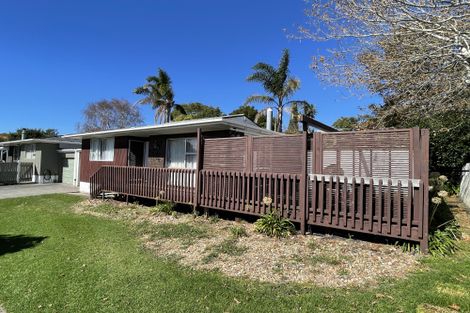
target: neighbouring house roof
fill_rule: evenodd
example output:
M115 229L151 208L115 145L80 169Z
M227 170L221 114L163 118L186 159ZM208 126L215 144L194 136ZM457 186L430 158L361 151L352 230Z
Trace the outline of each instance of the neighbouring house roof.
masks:
M335 128L325 124L319 121L304 115L300 115L299 118L299 122L304 123L305 123L309 126L313 127L316 130L323 132L335 132L339 131Z
M64 135L63 138L71 138L84 139L96 137L117 136L139 136L162 135L193 133L199 128L204 132L210 131L231 130L239 131L249 135L271 135L275 134L279 135L279 133L260 127L243 115L231 115L219 117L208 118L171 122L158 125L135 127L120 129L91 132L75 134Z
M28 144L42 143L57 144L71 144L75 145L79 148L81 146L81 142L78 140L70 138L71 139L59 137L51 137L49 138L34 138L19 140L0 142L0 147L15 146L23 145Z

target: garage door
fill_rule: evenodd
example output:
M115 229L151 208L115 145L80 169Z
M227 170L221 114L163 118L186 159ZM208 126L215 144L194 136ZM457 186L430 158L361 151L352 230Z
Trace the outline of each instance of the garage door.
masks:
M76 161L72 158L65 158L64 161L62 175L62 182L68 184L72 184L75 182L73 181L74 175L74 161Z

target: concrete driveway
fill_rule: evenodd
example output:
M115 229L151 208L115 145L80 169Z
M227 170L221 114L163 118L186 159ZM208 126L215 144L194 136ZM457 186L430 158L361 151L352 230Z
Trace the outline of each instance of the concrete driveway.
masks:
M71 185L59 183L53 183L49 184L30 184L8 185L0 186L0 199L12 198L28 196L49 194L60 193L70 193L79 194L79 188Z

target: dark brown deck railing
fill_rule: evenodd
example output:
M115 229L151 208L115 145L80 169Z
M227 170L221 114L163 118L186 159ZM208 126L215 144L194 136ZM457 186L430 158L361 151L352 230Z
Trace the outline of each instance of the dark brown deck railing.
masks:
M114 192L119 194L172 201L202 207L260 216L274 209L283 216L300 224L301 233L305 232L307 225L339 229L420 242L422 250L427 251L429 217L428 212L428 144L429 135L426 130L412 129L365 132L314 134L308 151L308 136L281 136L278 143L277 137L266 137L255 146L250 138L223 139L222 146L218 146L213 138L206 147L198 131L198 169L179 169L109 166L103 166L91 178L91 196L95 197L104 192ZM239 160L229 152L244 148L243 161ZM268 196L273 202L269 206L262 200ZM221 159L220 154L224 155L227 160Z
M277 212L283 216L297 222L301 221L300 185L301 179L300 175L268 173L251 173L227 171L201 170L199 178L199 205L204 207L224 210L259 216L270 212L270 208L276 208ZM272 205L267 205L262 199L268 196L272 201Z
M113 166L102 166L91 178L90 194L95 198L102 192L110 192L146 198L158 199L187 204L192 204L194 196L195 176L196 171L189 169L177 169L159 168L137 167Z
M394 179L385 180L381 179L332 176L312 175L308 202L307 223L313 225L342 229L391 237L419 241L423 239L423 230L424 212L422 203L424 190L422 181Z

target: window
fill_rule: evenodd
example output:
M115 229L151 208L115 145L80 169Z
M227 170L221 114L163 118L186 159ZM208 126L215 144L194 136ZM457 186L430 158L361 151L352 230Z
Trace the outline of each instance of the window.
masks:
M114 138L92 138L90 145L90 161L113 161L114 157Z
M24 146L25 155L25 159L34 159L35 157L35 148L34 144L29 144Z
M7 161L8 155L8 150L4 148L0 148L0 163L3 163Z
M196 169L196 138L177 138L173 139L167 139L167 153L166 164L168 168L179 168Z

